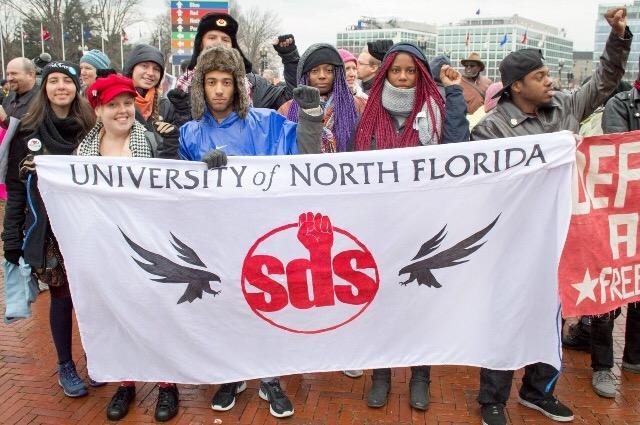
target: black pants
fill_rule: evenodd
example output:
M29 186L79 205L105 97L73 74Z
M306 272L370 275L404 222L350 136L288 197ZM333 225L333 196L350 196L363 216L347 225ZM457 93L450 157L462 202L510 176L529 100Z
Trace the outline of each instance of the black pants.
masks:
M614 313L602 316L595 316L591 318L591 356L592 362L591 367L595 371L612 369L614 364L613 357L613 331L615 318L621 313L619 309ZM633 364L640 364L640 303L628 304L625 337L625 344L623 356L623 361Z
M556 381L555 378L558 372L553 366L542 363L535 363L525 367L525 373L522 380L522 385L520 391L520 397L528 401L535 402L552 397ZM506 404L509 397L512 384L514 371L501 371L482 368L480 374L480 388L478 398L478 402L483 405L488 404ZM548 391L546 389L550 382L553 382Z

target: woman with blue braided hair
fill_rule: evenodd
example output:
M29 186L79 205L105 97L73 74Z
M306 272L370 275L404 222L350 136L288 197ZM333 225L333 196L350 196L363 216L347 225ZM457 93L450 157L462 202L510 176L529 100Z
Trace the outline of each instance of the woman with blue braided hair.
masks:
M321 98L321 108L324 115L324 128L322 146L322 153L341 152L346 151L356 127L359 117L364 110L366 103L365 99L353 95L346 81L344 63L337 49L328 44L320 43L309 47L301 57L297 69L297 76L298 84L317 88L320 92ZM291 100L279 107L278 112L294 122L298 122L299 106L296 100Z

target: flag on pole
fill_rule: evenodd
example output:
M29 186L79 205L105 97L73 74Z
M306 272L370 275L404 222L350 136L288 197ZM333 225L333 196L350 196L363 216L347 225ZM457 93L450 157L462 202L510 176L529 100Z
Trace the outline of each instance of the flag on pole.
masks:
M41 33L41 37L43 41L47 41L51 39L52 38L50 32L48 31L43 27L42 26Z
M480 13L480 9L477 9L475 13L475 15L478 15L479 17Z
M471 33L467 32L465 42L465 46L468 47L469 47L470 43L470 34Z
M101 36L102 40L106 41L110 40L108 38L108 36L105 30L103 28L101 31Z
M22 39L25 40L29 38L28 34L27 32L23 30L22 33Z
M527 34L527 30L526 29L521 40L522 45L523 44L526 44L528 40Z
M506 32L502 37L499 42L500 47L502 47L506 44L508 40L508 36Z
M121 40L123 44L127 43L128 41L128 37L124 29L122 29L121 32Z

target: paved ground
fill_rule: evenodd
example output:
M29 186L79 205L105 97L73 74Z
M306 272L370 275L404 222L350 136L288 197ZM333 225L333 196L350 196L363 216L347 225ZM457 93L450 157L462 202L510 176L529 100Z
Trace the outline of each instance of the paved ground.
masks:
M208 407L216 386L180 386L181 409L178 416L170 424L339 424L431 424L444 425L481 423L479 407L475 401L479 382L477 368L449 366L432 368L431 405L426 413L411 410L408 403L409 370L399 369L394 371L392 391L388 407L376 410L367 408L364 399L370 385L370 375L357 379L351 379L339 373L308 374L285 377L282 381L297 410L293 417L285 420L276 420L269 415L268 405L257 396L257 381L250 382L248 390L241 394L235 407L224 415L213 411ZM32 318L9 325L0 324L0 424L106 424L105 408L115 389L115 384L90 391L90 395L80 399L71 399L64 396L57 384L55 353L49 332L48 319L49 294L44 291L34 305ZM620 376L620 394L613 400L601 398L592 392L589 354L565 351L564 370L557 388L557 395L574 409L577 424L640 425L640 375L621 373L619 367L623 344L623 320L621 316L616 327L615 340L616 375ZM157 391L153 384L138 384L136 403L122 423L152 423ZM511 424L548 424L553 422L516 403L519 371L507 409ZM76 327L74 343L74 355L82 377L86 376L86 367ZM0 294L0 304L4 313L4 300Z

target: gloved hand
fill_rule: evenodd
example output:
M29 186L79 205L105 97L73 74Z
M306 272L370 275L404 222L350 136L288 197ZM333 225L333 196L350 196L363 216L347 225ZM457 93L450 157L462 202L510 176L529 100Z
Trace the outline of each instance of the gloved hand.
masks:
M28 154L20 164L19 176L20 180L26 181L29 175L34 175L36 172L34 156L33 154Z
M273 45L274 49L276 50L279 55L281 55L293 52L296 48L295 39L292 34L287 34L283 35L280 35L274 40Z
M313 87L304 85L300 85L293 90L293 99L299 103L301 109L311 109L316 108L320 106L320 94L318 89Z
M19 258L23 256L23 251L19 249L15 249L13 250L5 250L4 252L4 256L7 261L15 265L19 265Z
M393 40L387 39L382 39L371 42L367 42L367 47L369 54L381 62L388 51L393 45Z
M171 124L167 122L163 121L156 121L154 124L156 132L160 135L164 137L164 136L175 135L177 132L177 128Z
M227 157L226 153L222 150L218 149L215 149L210 151L203 156L202 161L206 163L209 169L214 168L222 167L227 165Z

